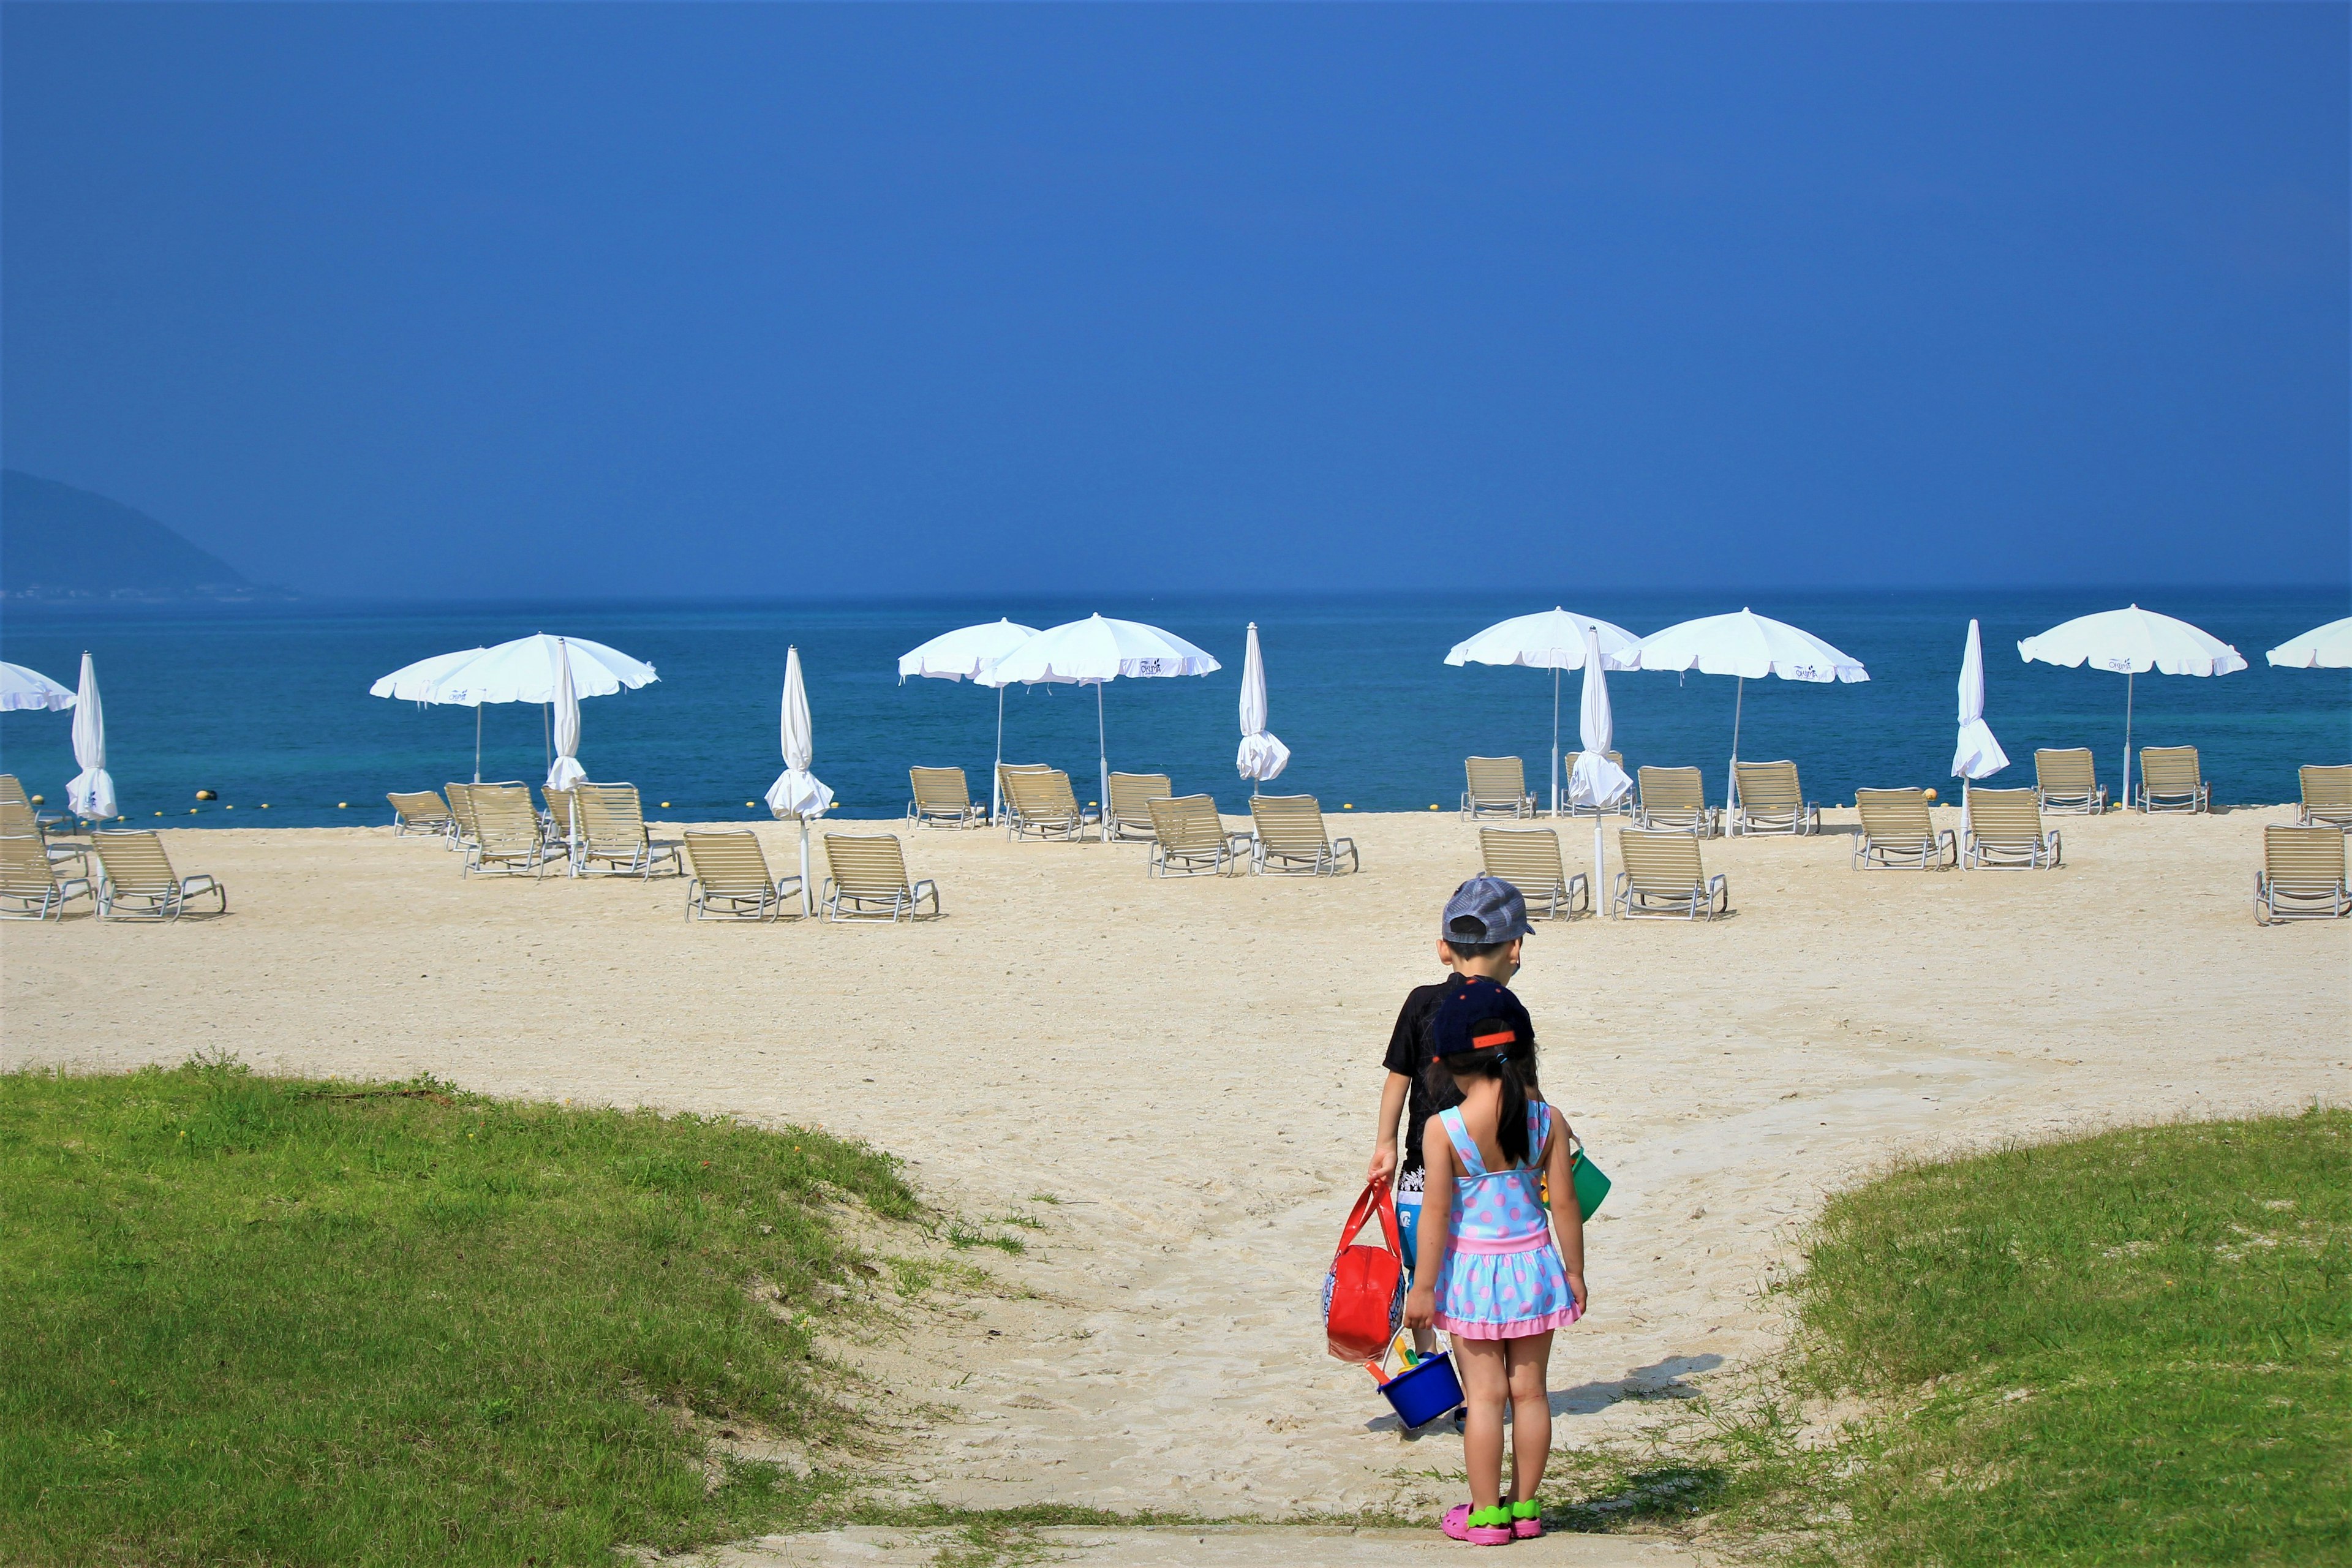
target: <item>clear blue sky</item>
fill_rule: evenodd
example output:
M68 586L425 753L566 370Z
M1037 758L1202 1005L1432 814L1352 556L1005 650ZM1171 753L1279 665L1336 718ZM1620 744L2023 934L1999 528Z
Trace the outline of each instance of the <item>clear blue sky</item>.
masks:
M802 593L1298 586L2220 583L2352 578L2347 6L2339 5L1637 7L174 6L5 5L0 436L7 463L139 505L255 575L327 594Z

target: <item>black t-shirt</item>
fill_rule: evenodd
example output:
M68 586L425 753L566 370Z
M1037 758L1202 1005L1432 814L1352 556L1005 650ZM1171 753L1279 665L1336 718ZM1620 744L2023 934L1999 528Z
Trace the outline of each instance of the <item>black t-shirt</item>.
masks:
M1443 998L1466 983L1459 973L1449 975L1444 983L1415 987L1402 1005L1384 1061L1389 1071L1407 1076L1412 1082L1400 1175L1414 1178L1409 1185L1416 1189L1423 1165L1423 1130L1428 1119L1461 1103L1462 1097L1448 1079L1433 1093L1426 1070L1433 1058L1431 1022Z

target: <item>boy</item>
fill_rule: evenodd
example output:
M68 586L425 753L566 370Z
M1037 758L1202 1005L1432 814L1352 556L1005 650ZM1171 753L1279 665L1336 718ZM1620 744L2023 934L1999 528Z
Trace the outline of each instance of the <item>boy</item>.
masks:
M1430 1023L1443 999L1474 977L1486 977L1507 986L1520 968L1522 939L1530 932L1524 899L1513 884L1484 874L1463 883L1447 902L1441 919L1436 956L1452 973L1444 983L1414 987L1401 1007L1385 1058L1389 1076L1384 1083L1368 1183L1395 1178L1395 1201L1408 1281L1414 1268L1423 1180L1423 1133L1427 1121L1459 1101L1449 1082L1433 1089L1426 1072L1433 1055ZM1433 1331L1416 1328L1414 1344L1423 1353L1436 1349ZM1399 1163L1399 1115L1405 1117L1402 1161Z

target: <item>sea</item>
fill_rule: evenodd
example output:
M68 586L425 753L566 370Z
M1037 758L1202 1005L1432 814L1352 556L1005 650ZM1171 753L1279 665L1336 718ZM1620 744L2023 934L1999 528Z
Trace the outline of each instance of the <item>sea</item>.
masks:
M1003 702L1003 758L1066 768L1081 800L1097 798L1097 711L1112 770L1169 773L1179 793L1211 792L1226 812L1245 813L1251 788L1234 767L1245 626L1259 626L1273 730L1293 758L1268 792L1313 794L1328 812L1454 809L1469 754L1521 756L1538 790L1549 767L1555 681L1548 670L1444 664L1449 647L1496 621L1561 604L1640 633L1741 606L1740 596L1702 592L1511 592L1322 596L1289 594L731 602L512 601L388 604L316 600L236 606L10 603L0 616L0 656L73 686L88 649L102 691L108 763L125 816L154 826L311 827L388 821L385 795L476 777L476 711L370 697L374 679L419 658L541 631L603 641L658 668L656 684L583 702L581 760L593 780L636 783L650 811L675 822L764 819L761 798L780 770L780 692L788 646L800 648L814 720L816 774L837 792L839 816L879 820L904 813L909 765L961 765L983 800L996 743L997 694L970 683L897 677L898 656L943 630L1003 616L1041 627L1095 613L1157 624L1210 650L1224 667L1208 677L1118 680L1104 688L1012 688ZM1983 628L1987 719L2013 763L1991 785L2031 784L2035 748L2089 746L2112 788L2126 749L2126 678L2021 662L2015 642L2073 616L2136 602L2192 622L2240 649L2249 668L2220 679L2142 676L2130 683L2133 744L2196 745L2217 803L2265 805L2296 798L2298 764L2352 761L2352 671L2273 669L2263 650L2348 612L2344 588L1755 592L1747 604L1824 638L1866 665L1866 683L1819 684L1638 671L1610 676L1617 745L1628 764L1697 765L1719 801L1738 711L1741 756L1797 761L1810 797L1849 804L1857 786L1921 785L1951 793L1958 672L1969 618ZM0 766L59 809L74 773L69 711L0 713ZM546 713L535 704L481 710L479 777L541 782L551 760ZM1559 682L1562 746L1574 751L1580 672Z

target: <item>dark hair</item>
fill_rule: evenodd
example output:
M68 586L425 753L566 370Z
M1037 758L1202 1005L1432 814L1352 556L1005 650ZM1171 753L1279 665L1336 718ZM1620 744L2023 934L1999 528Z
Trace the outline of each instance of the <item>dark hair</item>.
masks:
M1500 951L1508 945L1508 942L1487 942L1465 939L1483 935L1486 928L1485 922L1474 916L1457 916L1449 927L1449 931L1461 931L1464 935L1448 934L1441 938L1449 951L1458 959L1478 959Z
M1426 1074L1433 1089L1454 1078L1494 1078L1502 1085L1496 1139L1507 1161L1514 1166L1526 1164L1533 1153L1528 1142L1528 1107L1530 1098L1540 1095L1534 1042L1516 1040L1508 1045L1433 1058ZM1473 1026L1473 1035L1491 1029L1512 1029L1507 1020L1483 1020Z

